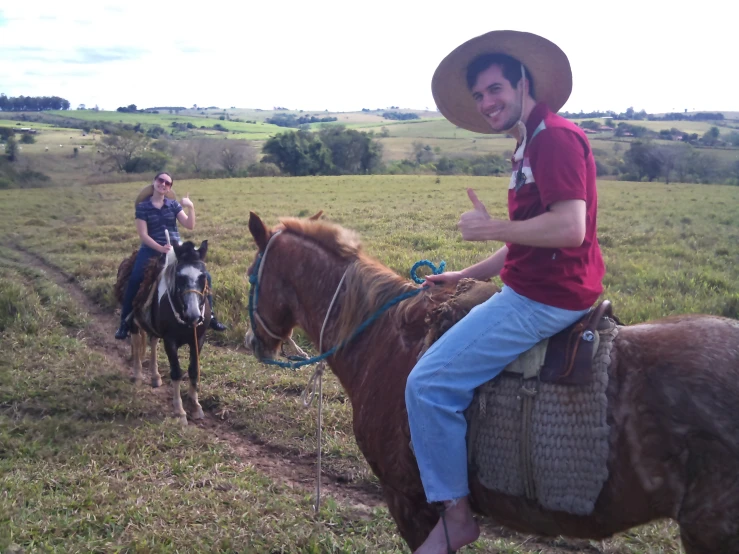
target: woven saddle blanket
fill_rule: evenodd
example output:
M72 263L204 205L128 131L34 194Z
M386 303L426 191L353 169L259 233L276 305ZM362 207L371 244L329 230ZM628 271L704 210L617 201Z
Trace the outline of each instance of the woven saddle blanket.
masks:
M596 333L597 346L593 351L593 380L588 384L576 386L539 382L538 371L543 365L548 341L543 341L513 362L497 377L477 389L472 403L465 413L468 423L467 443L470 473L487 489L514 496L525 496L546 509L581 515L590 514L608 476L609 428L607 421L608 402L606 394L612 344L618 332L616 322ZM473 304L487 299L491 294L471 290ZM460 311L456 305L445 311L446 315L463 316L470 306ZM452 326L446 321L443 331L429 331L438 335L427 341L427 346ZM459 300L459 295L448 302Z

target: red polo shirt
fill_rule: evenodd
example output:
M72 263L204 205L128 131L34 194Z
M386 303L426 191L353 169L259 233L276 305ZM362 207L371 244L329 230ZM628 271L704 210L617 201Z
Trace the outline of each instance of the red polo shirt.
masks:
M513 160L513 171L508 194L509 217L513 221L527 220L546 212L553 203L566 200L579 199L586 201L586 229L584 242L576 248L539 248L510 243L501 277L502 281L516 292L530 299L562 309L581 310L591 307L603 290L602 284L605 268L596 235L597 221L597 198L595 161L587 137L577 125L551 112L545 104L539 102L532 111L526 124L528 139L522 161ZM523 177L517 176L522 163Z

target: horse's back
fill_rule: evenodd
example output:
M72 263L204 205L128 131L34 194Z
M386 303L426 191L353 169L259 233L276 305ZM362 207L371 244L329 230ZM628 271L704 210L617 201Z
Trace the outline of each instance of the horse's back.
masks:
M670 368L674 371L684 371L694 376L715 380L721 374L729 373L739 378L739 321L719 316L692 314L675 316L622 327L615 342L615 347L622 362L640 366Z

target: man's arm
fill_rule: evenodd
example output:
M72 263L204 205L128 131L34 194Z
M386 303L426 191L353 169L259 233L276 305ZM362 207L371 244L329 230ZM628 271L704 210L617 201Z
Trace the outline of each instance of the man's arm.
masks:
M487 280L499 275L503 268L508 250L508 247L504 245L489 257L486 259L461 271L462 278L471 278L479 280Z
M533 218L521 221L493 220L472 189L468 189L468 194L473 203L474 209L462 215L458 224L464 240L475 241L494 240L534 247L551 248L567 248L580 246L584 240L586 227L586 204L584 200L566 200L553 203L547 212Z
M472 278L478 280L487 280L500 274L509 248L505 245L488 258L472 266L470 266L461 271L447 272L436 275L429 275L425 278L425 282L433 285L452 284L456 284L461 278Z

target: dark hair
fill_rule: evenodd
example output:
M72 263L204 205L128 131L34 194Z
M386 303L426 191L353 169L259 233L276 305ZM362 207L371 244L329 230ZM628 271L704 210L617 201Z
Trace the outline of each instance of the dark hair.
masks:
M500 53L489 53L479 55L471 61L467 68L466 79L467 85L470 90L474 87L480 73L484 71L493 65L499 66L504 76L509 82L513 88L517 87L521 77L521 62L508 55ZM529 93L532 98L536 98L533 79L528 68L524 66L529 84Z
M156 174L154 178L154 180L158 179L160 176L165 175L169 176L171 181L171 184L172 188L174 184L174 180L173 178L169 173L165 172L161 172L157 174Z

